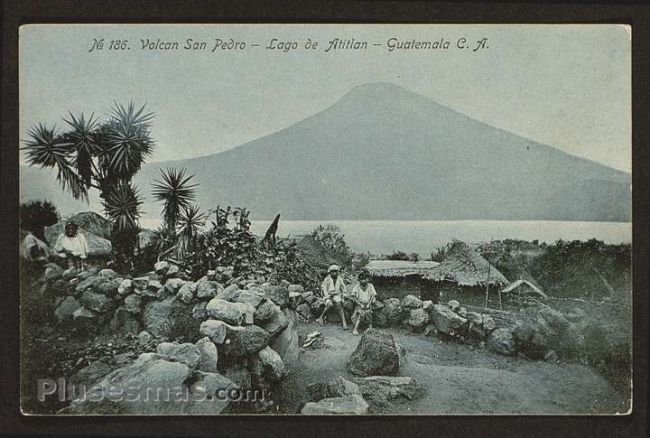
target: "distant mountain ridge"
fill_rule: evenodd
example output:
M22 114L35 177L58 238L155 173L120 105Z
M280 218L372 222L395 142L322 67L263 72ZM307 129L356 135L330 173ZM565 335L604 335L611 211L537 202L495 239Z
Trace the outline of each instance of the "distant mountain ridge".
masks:
M221 153L193 159L153 163L145 165L135 180L147 198L143 208L148 215L157 215L161 207L152 202L150 181L158 177L159 169L172 166L187 168L201 185L197 193L197 201L205 211L220 204L247 206L255 219L268 219L281 212L283 219L306 220L345 219L461 220L465 219L526 220L631 221L631 175L595 162L569 155L561 151L485 124L393 84L379 83L357 86L332 106L287 128ZM56 203L63 212L71 205L52 184L52 175L36 169L21 168L21 200L46 197Z

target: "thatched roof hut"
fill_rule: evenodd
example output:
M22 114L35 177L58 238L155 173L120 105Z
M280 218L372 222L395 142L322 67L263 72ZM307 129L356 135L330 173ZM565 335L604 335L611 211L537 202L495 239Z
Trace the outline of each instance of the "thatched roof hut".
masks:
M387 260L371 260L364 268L372 277L379 278L389 277L390 278L399 278L414 275L421 276L426 274L440 264L434 261L419 261Z
M435 282L451 282L461 286L471 287L488 285L501 287L510 283L502 274L485 259L475 252L466 243L459 241L455 241L451 246L444 260L425 275L425 279Z

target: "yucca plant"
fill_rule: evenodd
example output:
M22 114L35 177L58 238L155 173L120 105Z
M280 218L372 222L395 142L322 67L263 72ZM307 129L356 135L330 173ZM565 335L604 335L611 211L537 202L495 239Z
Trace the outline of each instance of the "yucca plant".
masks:
M139 214L134 214L133 203L137 206L141 203L138 193L131 185L132 178L138 172L153 149L154 143L150 135L150 125L154 113L146 113L144 104L138 110L132 102L125 106L115 103L107 121L101 123L95 119L94 114L87 118L82 114L75 116L71 113L63 120L70 127L68 131L58 132L56 127L49 128L41 124L32 127L28 133L29 139L24 141L27 162L32 166L56 169L58 183L76 199L88 199L88 191L93 188L98 190L108 216L114 221L115 236L114 247L127 249L134 248L137 237ZM123 256L130 257L134 252L129 249Z
M178 220L178 235L177 254L180 259L185 258L190 253L196 251L197 242L201 229L205 224L207 216L201 212L198 206L194 205L189 206L184 208Z
M195 199L195 188L199 185L189 183L195 175L186 175L186 169L181 169L169 168L165 170L161 170L161 179L153 182L153 195L156 200L163 202L162 216L165 226L170 230L175 230L179 219L181 215L181 210L190 208L190 203Z
M112 231L112 240L115 251L129 259L133 255L138 236L139 228L138 222L141 214L140 207L142 202L138 193L137 189L127 182L121 182L106 193L103 202L105 211L113 224Z

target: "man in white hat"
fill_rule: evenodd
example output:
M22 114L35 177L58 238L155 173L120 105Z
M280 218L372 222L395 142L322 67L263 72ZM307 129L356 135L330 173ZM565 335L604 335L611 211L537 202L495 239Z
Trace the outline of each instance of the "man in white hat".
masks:
M340 276L340 267L336 265L331 265L328 269L328 274L323 281L321 287L322 295L325 300L325 307L321 315L317 320L320 325L324 324L324 316L335 304L340 313L343 329L347 330L348 326L345 317L343 306L343 298L346 293L346 288L342 278Z

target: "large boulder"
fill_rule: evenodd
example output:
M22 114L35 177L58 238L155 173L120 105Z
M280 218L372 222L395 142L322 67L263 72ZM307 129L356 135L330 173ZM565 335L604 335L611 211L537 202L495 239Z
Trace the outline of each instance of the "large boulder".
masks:
M511 331L506 328L499 328L491 332L487 339L486 345L487 349L495 353L508 356L512 355L515 351L515 342Z
M201 363L202 355L200 349L195 344L189 343L184 343L180 344L176 342L162 342L157 347L157 353L161 355L166 356L172 360L183 363L193 369L197 367Z
M185 403L175 400L175 394L187 394L189 390L184 384L191 371L189 367L182 363L169 361L157 354L151 353L143 353L135 361L108 374L86 392L83 397L73 401L66 412L74 414L130 414L134 415L143 414L183 414L187 407ZM164 394L160 397L152 397L151 394Z
M362 415L367 413L369 405L359 394L356 394L344 397L338 397L322 399L318 402L307 402L301 411L301 414L306 415Z
M86 240L88 249L87 256L96 256L98 257L111 255L112 251L112 245L110 240L101 237L87 230L82 225L78 229L78 233L82 234ZM59 223L45 228L45 236L48 243L52 246L54 246L59 235L63 233L65 224L61 222Z
M409 316L406 322L408 326L417 331L424 330L429 321L429 314L422 308L412 308L409 313Z
M512 335L515 342L515 347L518 351L522 352L532 359L543 359L548 351L549 347L548 340L541 327L537 324L526 322L522 322L514 327L512 331Z
M384 301L384 307L380 311L384 317L386 326L394 326L399 325L404 318L404 311L402 308L399 300L395 298L389 298Z
M199 371L194 374L195 379L190 387L190 391L195 401L188 406L185 412L188 415L216 415L222 413L230 404L229 394L232 390L239 394L238 385L228 378L220 374L213 372L203 372Z
M288 324L284 329L271 338L270 347L279 354L286 367L291 367L298 357L300 350L297 327L298 319L296 314L293 310L285 309L283 311Z
M460 316L453 312L449 306L438 304L434 304L431 308L431 318L437 329L439 331L446 334L452 334L458 332L467 323L467 319Z
M145 328L148 332L157 337L161 337L174 338L179 336L188 335L195 333L198 327L198 322L192 316L192 307L177 301L173 297L169 297L161 301L151 301L144 307L142 320Z
M258 356L262 365L264 376L271 381L277 381L284 377L286 370L285 365L280 356L275 350L267 346L258 352Z
M348 369L353 373L361 376L380 375L396 375L400 364L399 352L393 335L377 329L368 329L364 333L359 342L348 363Z
M214 318L225 322L232 325L242 325L243 317L240 307L235 304L225 300L217 298L213 298L208 303L206 307L207 315Z
M415 295L409 294L410 295L406 295L401 301L400 304L403 309L414 309L421 308L422 306L422 301L417 297Z
M198 365L198 369L205 372L217 372L218 354L216 345L206 336L195 343L201 355L200 361Z
M353 395L362 395L358 385L340 376L338 378L326 383L312 383L307 386L307 391L309 394L312 401L317 402L325 398L342 397Z
M384 404L388 402L399 398L403 398L410 401L416 399L422 394L422 390L419 384L411 377L385 376L369 376L369 377L353 379L360 390L363 397L371 403Z

